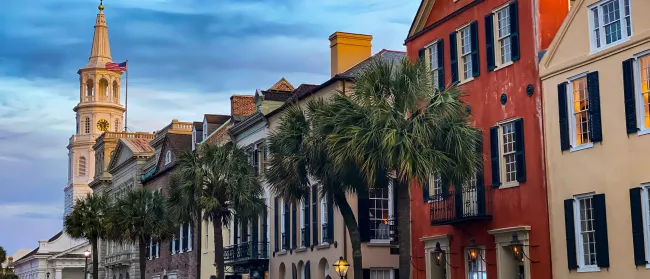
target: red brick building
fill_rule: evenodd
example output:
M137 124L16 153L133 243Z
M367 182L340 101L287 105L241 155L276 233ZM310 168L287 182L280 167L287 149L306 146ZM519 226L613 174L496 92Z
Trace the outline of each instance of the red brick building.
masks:
M479 149L484 156L484 166L474 179L461 186L446 184L444 178L433 175L426 186L412 185L412 278L455 279L516 278L551 279L551 262L541 120L541 87L538 71L538 61L562 23L572 1L568 0L422 0L405 43L408 55L412 60L425 59L430 68L436 86L442 88L457 82L465 92L466 110L472 114L472 125L480 128L484 139ZM514 255L510 247L514 237L524 245L518 247L525 252Z
M151 240L147 245L146 255L147 259L146 272L146 278L159 279L199 278L201 258L200 247L200 226L201 222L194 222L194 225L185 224L177 229L177 233L171 239L158 242ZM193 123L173 121L172 123L157 133L155 139L149 144L156 149L156 154L145 167L142 178L142 183L145 188L152 191L160 191L165 197L168 193L170 177L175 166L176 158L185 152L191 151L192 143L192 131Z

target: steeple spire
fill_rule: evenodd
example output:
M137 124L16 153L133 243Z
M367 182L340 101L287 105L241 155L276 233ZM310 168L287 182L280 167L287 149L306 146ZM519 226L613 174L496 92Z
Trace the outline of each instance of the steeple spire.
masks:
M104 8L102 0L100 0L100 4L98 7L99 11L96 18L96 23L94 27L94 33L90 57L88 64L83 68L103 68L107 62L112 62L108 34L108 28L106 24L105 16L103 12Z

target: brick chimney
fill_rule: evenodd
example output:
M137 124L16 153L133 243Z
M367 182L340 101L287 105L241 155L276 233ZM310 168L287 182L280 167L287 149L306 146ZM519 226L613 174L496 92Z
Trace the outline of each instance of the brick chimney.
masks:
M345 71L366 59L370 57L372 52L372 47L371 43L372 39L371 35L358 34L341 32L336 32L329 36L331 53L331 75L332 77Z
M230 99L231 101L231 116L246 116L251 115L256 112L256 107L253 96L245 95L232 95Z

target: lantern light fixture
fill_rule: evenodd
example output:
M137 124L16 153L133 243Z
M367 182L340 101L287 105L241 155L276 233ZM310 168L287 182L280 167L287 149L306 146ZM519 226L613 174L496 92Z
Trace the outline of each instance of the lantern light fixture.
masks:
M350 265L343 257L341 257L333 264L335 272L342 278L344 278L346 275L349 269Z

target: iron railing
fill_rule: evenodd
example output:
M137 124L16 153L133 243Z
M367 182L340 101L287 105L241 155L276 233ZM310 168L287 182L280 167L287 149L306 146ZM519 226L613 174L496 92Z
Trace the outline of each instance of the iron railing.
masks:
M269 242L244 242L237 244L233 245L224 247L224 263L231 263L243 261L247 260L262 259L269 259Z
M431 225L440 225L464 222L473 220L492 219L492 192L490 186L485 187L461 187L459 192L451 186L446 193L437 194L430 197L430 217Z

